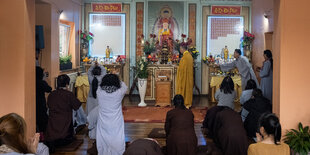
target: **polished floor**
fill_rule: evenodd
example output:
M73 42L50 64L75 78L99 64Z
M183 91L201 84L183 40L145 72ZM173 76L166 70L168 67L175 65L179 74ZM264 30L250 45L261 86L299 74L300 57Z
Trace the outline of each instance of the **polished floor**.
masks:
M210 103L208 99L208 96L204 95L199 96L195 95L193 97L193 107L211 107L215 105L215 103ZM132 95L130 96L125 96L123 102L123 106L136 106L138 105L140 101L140 97L137 95ZM154 100L150 101L146 101L148 100L145 101L148 106L153 106L155 105L155 101Z
M125 123L125 138L126 142L129 142L136 139L141 138L146 138L153 128L162 128L164 127L164 123ZM89 138L86 134L84 135L77 135L78 140L79 139L83 139L84 141L83 143L76 151L72 152L58 152L52 154L54 155L87 155L87 149L92 147L92 143L93 141L89 139ZM217 104L213 103L209 103L207 96L194 96L193 101L193 107L207 107L209 108ZM123 106L137 106L140 100L138 95L134 95L130 97L129 96L125 96L123 102ZM196 135L198 139L198 145L206 145L207 142L201 131L201 123L196 123L195 125L195 129ZM165 142L166 143L164 138L156 138L156 139L159 143L161 146L165 146ZM155 101L147 101L145 102L149 105L147 106L153 106L155 105Z

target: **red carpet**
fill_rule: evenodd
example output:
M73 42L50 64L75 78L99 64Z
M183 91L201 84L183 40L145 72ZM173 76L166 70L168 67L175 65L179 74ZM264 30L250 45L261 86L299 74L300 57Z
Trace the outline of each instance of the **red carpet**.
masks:
M124 121L127 122L146 123L163 123L165 122L166 114L168 111L172 109L172 107L152 107L154 106L146 107L139 107L135 106L133 107L123 107ZM204 119L207 109L207 107L195 107L191 109L194 115L194 119L195 123L202 123Z

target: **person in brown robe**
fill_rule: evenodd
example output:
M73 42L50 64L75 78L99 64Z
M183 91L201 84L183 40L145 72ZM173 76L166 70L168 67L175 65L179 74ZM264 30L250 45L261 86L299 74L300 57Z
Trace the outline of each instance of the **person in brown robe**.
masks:
M67 90L70 80L70 78L66 75L60 75L57 79L57 89L51 92L48 98L47 104L49 109L49 115L47 128L46 135L46 143L50 149L50 152L53 152L56 147L69 144L74 140L74 133L72 117L72 110L78 110L82 103L75 97L73 93Z
M129 146L126 150L123 155L163 155L162 151L157 141L153 139L147 138L143 138L145 139L139 139L135 140L129 144Z
M176 95L173 100L175 107L175 109L173 109L167 112L165 126L166 138L167 150L167 154L172 155L194 155L196 154L197 146L197 139L194 128L194 116L191 110L187 109L184 104L184 100L182 95Z
M226 107L220 111L216 114L216 118L215 118L213 130L214 136L214 141L217 145L222 150L225 155L247 155L247 150L249 145L247 135L242 123L241 116L236 112L230 108Z
M207 111L207 112L204 119L202 128L207 132L202 134L206 134L207 138L213 138L214 136L213 131L213 127L215 122L216 114L221 111L226 107L224 106L215 106L211 108Z

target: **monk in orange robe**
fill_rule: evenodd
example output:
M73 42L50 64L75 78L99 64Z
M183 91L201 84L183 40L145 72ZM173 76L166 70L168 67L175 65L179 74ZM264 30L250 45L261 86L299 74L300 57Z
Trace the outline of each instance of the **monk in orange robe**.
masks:
M183 53L183 56L181 60L180 61L179 66L177 71L176 88L176 94L179 94L183 96L184 98L184 105L188 108L192 106L193 90L194 81L193 78L193 58L190 52L187 51L187 46L185 45L181 45L180 48L180 52Z

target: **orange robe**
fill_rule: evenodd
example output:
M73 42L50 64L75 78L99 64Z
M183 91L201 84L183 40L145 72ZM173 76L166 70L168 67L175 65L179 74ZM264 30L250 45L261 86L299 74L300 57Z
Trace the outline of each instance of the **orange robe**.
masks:
M193 59L191 54L187 51L185 51L181 60L177 71L176 90L176 94L181 94L184 98L184 103L187 108L191 107L192 106L193 90L194 81L193 78Z

